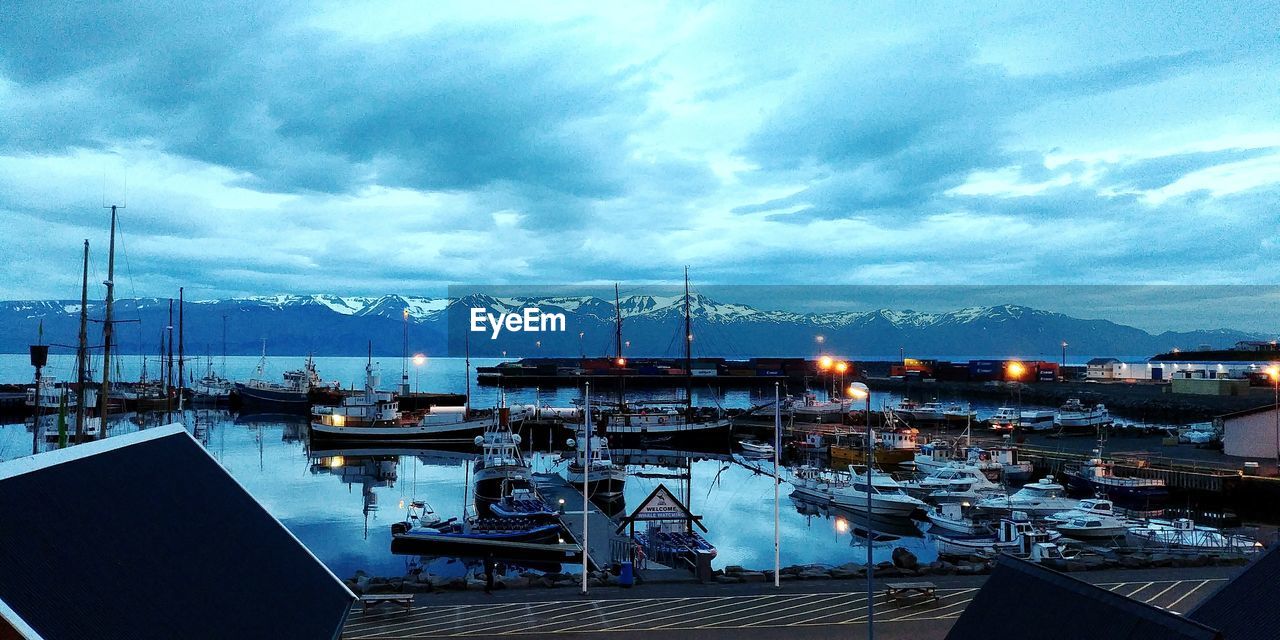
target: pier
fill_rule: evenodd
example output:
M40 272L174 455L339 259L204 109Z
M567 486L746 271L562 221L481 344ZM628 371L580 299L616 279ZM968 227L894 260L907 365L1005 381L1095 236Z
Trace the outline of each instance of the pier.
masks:
M579 547L583 544L580 539L583 528L583 521L588 520L588 543L586 551L590 566L594 571L608 566L611 561L611 541L616 537L614 533L616 525L611 518L602 512L593 503L588 503L590 508L585 514L582 510L584 495L561 476L557 474L533 474L533 480L537 489L547 503L562 508L559 517L561 524Z

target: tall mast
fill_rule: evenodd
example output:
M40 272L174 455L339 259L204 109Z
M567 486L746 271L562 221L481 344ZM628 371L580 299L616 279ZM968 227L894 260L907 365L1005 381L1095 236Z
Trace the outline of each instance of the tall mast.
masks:
M226 379L227 372L226 371L227 343L227 316L224 312L222 316L222 357L221 364L222 370L221 374L223 379Z
M174 335L173 312L173 299L169 298L169 307L167 331L168 345L166 352L166 410L173 410L174 370L173 372Z
M180 412L183 408L185 387L184 366L184 287L180 287L179 306L178 341L178 408Z
M622 317L620 307L620 298L618 284L615 282L615 352L616 362L620 369L624 366L624 362L622 332ZM624 372L620 370L618 377L618 403L619 411L623 411L625 407L625 377Z
M469 352L469 332L464 332L464 353L466 369L466 386L464 412L464 418L469 415L470 407L470 392L471 370Z
M106 288L103 333L104 340L103 355L103 379L100 391L100 404L99 415L102 422L100 432L101 436L105 437L107 433L107 420L109 413L110 371L110 361L113 332L114 257L116 223L117 219L117 205L111 205L111 215L107 281L103 282Z
M686 387L686 418L692 418L692 394L691 345L693 338L691 326L691 311L688 273L688 269L686 265L685 273L684 313L685 355Z
M403 311L403 344L402 367L402 380L400 393L407 396L410 390L408 374L409 348L409 310L407 306Z
M77 401L75 443L79 444L83 442L83 438L86 408L87 360L87 285L89 250L89 242L86 238L84 242L84 250L82 280L82 290L77 352Z

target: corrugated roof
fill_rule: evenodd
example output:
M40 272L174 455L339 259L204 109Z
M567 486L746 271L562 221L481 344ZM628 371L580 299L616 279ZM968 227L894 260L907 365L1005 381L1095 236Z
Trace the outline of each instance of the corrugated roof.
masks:
M1271 640L1280 635L1280 584L1280 546L1272 548L1249 564L1242 573L1227 583L1188 613L1188 618L1221 630L1227 640Z
M947 640L988 640L994 638L1034 638L1041 640L1217 640L1223 637L1212 628L1106 590L1030 562L1002 556L985 584L961 615L947 636Z
M355 596L213 459L180 425L171 425L7 462L0 464L0 501L6 512L0 528L0 615L30 636L51 640L93 638L102 640L160 638L336 638Z

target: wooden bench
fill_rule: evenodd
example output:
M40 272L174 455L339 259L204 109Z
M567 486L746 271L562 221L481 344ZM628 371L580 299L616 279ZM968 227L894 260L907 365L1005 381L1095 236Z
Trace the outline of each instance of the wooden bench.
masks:
M367 612L370 606L376 606L380 604L396 604L404 607L406 611L411 610L414 600L414 594L408 593L402 593L400 594L368 594L360 596L360 600L363 606L363 612Z
M898 583L887 583L885 586L886 596L896 602L906 601L925 600L937 601L936 584L929 582L902 582Z

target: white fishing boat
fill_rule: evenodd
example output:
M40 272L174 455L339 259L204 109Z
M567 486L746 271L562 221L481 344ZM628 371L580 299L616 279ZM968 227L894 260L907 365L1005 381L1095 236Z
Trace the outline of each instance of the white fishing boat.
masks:
M807 465L803 465L792 470L790 482L793 488L793 495L807 502L816 504L825 505L831 502L834 490L848 484L847 476L843 476L831 471Z
M592 434L588 436L583 429L579 429L576 438L568 440L568 445L576 450L575 456L568 464L565 475L566 479L576 487L582 487L585 481L590 488L591 496L606 499L615 499L622 496L627 476L625 468L614 463L610 455L607 438ZM585 461L588 443L590 451L590 462Z
M994 496L982 499L974 504L980 510L995 513L1003 513L1022 512L1031 517L1042 517L1062 511L1068 511L1079 507L1079 501L1067 497L1063 486L1055 482L1052 476L1048 476L1036 482L1027 484L1013 494L1002 496Z
M521 437L510 430L507 418L507 408L501 407L497 420L479 436L475 437L475 444L482 448L482 457L475 462L473 477L474 493L478 513L484 513L489 505L520 489L531 489L530 468L520 449Z
M375 370L370 356L366 362L364 390L361 394L344 396L341 403L335 406L319 405L312 407L311 431L313 438L349 441L372 441L376 442L401 441L413 438L405 432L410 425L402 420L394 394L377 390L379 376Z
M1128 528L1124 535L1127 544L1132 547L1147 549L1194 551L1209 553L1227 553L1249 555L1263 551L1263 544L1248 536L1227 534L1215 528L1197 525L1190 519L1181 518L1172 520L1150 520L1140 525Z
M948 422L963 423L973 421L977 419L977 412L973 410L967 405L955 404L953 403L946 406L943 411L943 419Z
M24 404L29 407L39 407L42 413L59 410L64 403L71 410L75 410L78 406L77 393L69 386L60 384L56 378L45 374L41 379L38 398L34 387L27 389ZM97 389L91 388L85 388L85 404L87 408L97 408Z
M211 358L207 362L206 373L192 384L193 400L209 402L214 401L224 401L228 399L235 388L235 384L217 373L214 369Z
M873 516L908 517L918 509L923 509L926 505L921 501L906 494L889 474L876 470L871 470L869 483L867 473L859 473L851 468L850 473L851 480L848 485L832 489L831 500L837 506L857 513L868 514ZM868 491L870 495L870 503L868 506Z
M1097 404L1091 407L1085 406L1079 399L1071 398L1062 405L1055 416L1054 423L1055 427L1064 432L1091 432L1096 431L1098 427L1110 424L1112 420L1104 404Z
M942 403L936 402L927 402L909 410L901 410L898 412L907 414L911 419L917 422L943 422L946 418L946 408Z
M784 403L782 409L798 421L821 423L832 422L841 423L850 410L849 402L835 401L820 401L814 393L808 392L797 398L789 398Z

